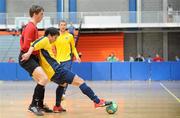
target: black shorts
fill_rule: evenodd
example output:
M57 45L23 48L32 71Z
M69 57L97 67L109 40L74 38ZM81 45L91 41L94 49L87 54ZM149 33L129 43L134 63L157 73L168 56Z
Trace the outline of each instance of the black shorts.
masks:
M37 56L33 55L31 55L29 59L26 61L21 61L22 55L25 53L21 51L19 55L19 58L18 58L20 66L26 70L30 75L31 77L32 75L32 74L35 69L36 68L40 66L39 64L39 60Z
M75 74L68 70L63 68L64 67L61 67L57 69L55 75L51 78L51 82L52 81L58 84L58 85L66 83L71 84L72 83L75 76Z

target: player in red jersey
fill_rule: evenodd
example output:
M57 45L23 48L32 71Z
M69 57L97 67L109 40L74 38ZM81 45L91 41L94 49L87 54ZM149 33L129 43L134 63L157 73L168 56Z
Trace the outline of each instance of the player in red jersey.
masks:
M30 58L26 61L21 61L22 57L22 55L28 51L30 47L31 42L36 41L34 40L38 39L38 30L36 26L42 19L44 10L41 6L36 5L32 5L32 6L29 11L30 16L31 18L30 22L26 25L22 32L22 34L20 40L20 44L21 50L19 56L19 63L34 79L37 83L36 87L35 87L33 96L32 101L29 107L29 110L39 116L43 115L43 112L41 111L48 112L53 112L47 106L43 105L44 96L45 90L45 86L48 82L48 78L46 74L39 64L39 60L38 58L39 52L35 51L33 53Z

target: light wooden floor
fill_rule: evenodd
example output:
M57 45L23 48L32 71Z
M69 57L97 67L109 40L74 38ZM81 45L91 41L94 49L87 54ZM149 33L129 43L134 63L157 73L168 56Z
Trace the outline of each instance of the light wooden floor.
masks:
M44 114L46 115L40 118L180 118L180 102L178 101L180 97L180 81L158 81L154 82L138 81L94 81L87 81L88 85L92 87L92 89L96 92L98 96L104 98L108 100L113 100L117 102L119 108L116 114L112 115L107 114L104 108L95 109L92 102L84 95L80 92L79 88L69 86L67 92L66 100L63 102L63 106L67 109L67 113L54 113ZM0 81L0 118L34 118L39 117L27 111L28 106L31 101L33 90L36 84L31 81L14 81L16 82L8 81L4 82ZM55 98L55 94L56 84L51 83L47 85L46 90L45 102L52 108L54 104Z

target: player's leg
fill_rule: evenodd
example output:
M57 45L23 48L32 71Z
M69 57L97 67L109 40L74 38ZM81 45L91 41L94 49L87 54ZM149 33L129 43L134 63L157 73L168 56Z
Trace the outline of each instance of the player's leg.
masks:
M54 107L53 108L53 112L57 113L61 112L65 112L66 111L63 107L62 109L61 103L64 92L64 87L65 87L68 85L65 83L60 85L59 85L57 90L56 88L56 103Z
M104 99L99 99L98 97L90 87L86 84L84 80L70 71L63 69L62 68L59 72L59 76L55 79L60 82L59 83L59 84L62 83L66 83L71 84L75 86L79 87L83 94L87 95L95 104L95 108L100 107L106 106L106 105L110 104L110 103L103 100ZM62 79L57 79L60 78Z
M106 105L112 104L111 103L106 101L102 99L99 99L98 97L91 88L87 85L83 79L76 75L75 75L72 82L72 85L77 86L79 87L83 94L87 95L94 103L95 108L107 106Z
M38 58L34 56L32 56L28 59L30 60L24 61L20 61L21 60L21 56L23 53L22 51L19 56L19 64L28 72L29 72L30 76L34 76L33 78L36 80L37 84L34 90L34 92L31 104L30 103L29 110L31 111L37 115L43 115L43 114L39 107L41 103L42 102L43 102L45 88L44 87L47 82L48 82L47 77L43 70L42 69L39 65L38 62Z
M33 105L35 104L39 105L37 106L40 107L41 110L48 113L53 112L47 105L44 105L44 98L45 90L45 86L48 82L49 81L47 76L43 69L39 66L40 67L35 68L32 74L33 78L37 81L37 83L34 93L32 101L31 105L32 103Z
M64 63L64 68L70 71L71 71L72 65L72 61L70 60L65 62ZM63 97L63 99L65 99L65 95L68 85L67 83L64 88Z
M57 113L58 112L65 111L65 109L64 109L60 106L61 100L64 100L65 98L65 93L67 89L68 85L69 84L64 84L63 87L64 91L63 89L63 95L62 92L62 86L60 85L57 86L56 91L56 104L53 108L53 111ZM61 65L60 66L68 70L71 70L72 65L72 61L70 60L71 61L61 62Z
M66 111L66 110L62 108L61 104L62 98L64 91L64 87L65 87L67 83L66 83L62 80L64 80L64 77L60 75L64 75L62 74L61 73L61 68L60 68L58 72L54 73L56 74L51 78L51 82L52 81L58 84L58 89L56 89L56 102L53 108L53 112L57 113ZM58 66L60 67L62 66Z
M59 84L56 89L56 102L59 102L57 100L61 99L58 97L61 95L57 95L61 93L61 90L62 88ZM64 100L65 98L65 93L67 89L68 85L67 83L65 86L64 84L63 90L64 88L63 93L63 97L62 95L61 100Z
M63 62L61 62L61 67L63 67L63 68L68 70L71 71L72 66L72 62L70 59L69 61ZM59 97L61 96L57 94L60 94L61 90L61 86L58 86L56 90L56 102L59 102L57 100L61 99L60 98ZM67 89L68 85L67 83L65 86L64 84L64 88L63 95L61 98L63 101L65 98L65 93Z

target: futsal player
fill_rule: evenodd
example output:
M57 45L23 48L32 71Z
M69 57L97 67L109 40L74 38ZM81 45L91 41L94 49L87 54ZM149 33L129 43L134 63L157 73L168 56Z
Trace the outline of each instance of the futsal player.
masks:
M28 52L22 55L22 61L27 60L28 60L33 51L40 51L40 57L39 55L40 63L41 67L43 68L47 75L50 80L56 83L61 86L60 96L60 101L61 99L63 94L64 88L64 86L67 82L67 84L71 84L80 88L81 92L89 97L94 103L94 107L96 108L105 106L111 104L111 102L100 99L98 97L93 91L85 82L84 80L77 75L68 70L63 68L56 60L52 51L51 43L57 39L59 32L56 28L48 28L45 32L45 33L44 37L41 38L32 43L31 47L30 47Z
M21 61L21 56L28 51L30 47L30 43L38 39L38 30L36 26L42 19L44 10L41 6L36 5L32 5L32 6L29 10L29 14L31 18L30 22L26 25L22 32L22 34L20 38L20 47L19 62L20 66L26 70L34 79L37 83L36 87L35 87L33 96L32 101L28 109L30 111L39 116L43 115L43 112L41 111L49 112L53 112L48 107L43 105L44 94L45 90L45 86L48 82L48 78L46 74L39 64L39 60L38 58L39 52L37 51L33 51L32 54L29 59L25 61Z
M67 25L66 21L62 20L62 22L61 20L59 24L60 32L60 36L58 36L57 40L53 43L53 47L55 51L56 49L55 53L57 61L61 64L62 67L70 71L71 71L72 65L72 55L73 53L76 58L77 62L81 62L81 59L80 59L76 49L75 46L74 38L73 35L66 31ZM58 86L56 90L56 103L54 107L53 106L53 111L57 113L57 112L61 112L62 111L62 107L60 105L60 95L59 95L61 92L61 88L63 87L59 86ZM65 93L67 88L67 84L65 88L64 86L63 98L65 97Z

